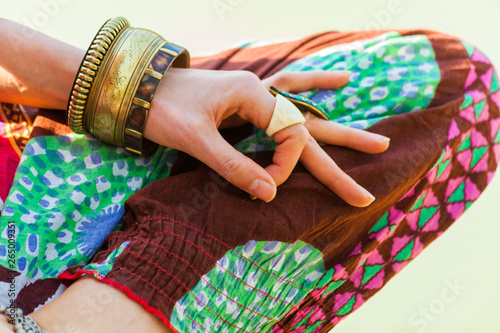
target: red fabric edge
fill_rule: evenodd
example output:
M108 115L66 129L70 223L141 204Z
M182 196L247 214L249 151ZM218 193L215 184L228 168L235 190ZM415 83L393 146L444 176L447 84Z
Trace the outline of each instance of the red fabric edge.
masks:
M175 333L181 333L176 330L167 318L158 310L150 306L147 301L136 295L128 288L109 278L99 275L96 277L95 275L96 271L90 271L80 270L74 274L70 274L65 271L56 277L66 286L72 285L67 281L64 280L74 280L80 277L84 274L88 274L95 277L99 280L110 285L111 286L124 292L128 297L144 306L147 311L155 315L161 319L164 324Z

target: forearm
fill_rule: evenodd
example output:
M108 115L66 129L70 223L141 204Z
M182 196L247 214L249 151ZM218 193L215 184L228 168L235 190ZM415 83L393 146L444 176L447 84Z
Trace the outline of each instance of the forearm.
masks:
M84 51L35 31L14 22L0 18L0 101L54 109L65 109L72 87L74 79L84 55Z
M173 332L155 315L148 311L139 303L131 300L125 293L103 282L99 281L91 276L87 275L80 278L75 282L60 296L30 315L41 327L51 333L70 332L116 332L127 333L132 332L171 333Z

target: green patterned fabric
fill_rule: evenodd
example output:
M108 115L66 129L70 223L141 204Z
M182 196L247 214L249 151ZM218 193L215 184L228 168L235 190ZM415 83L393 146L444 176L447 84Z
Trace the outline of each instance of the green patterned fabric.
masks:
M224 327L240 328L247 331L267 331L278 322L275 318L280 318L295 307L307 294L310 289L315 286L319 279L324 274L323 261L321 252L301 241L291 244L274 241L270 242L258 242L252 241L243 247L238 247L218 260L215 268L207 274L203 276L197 286L186 294L177 304L170 321L178 330L183 332L200 329L194 321L202 324L207 331L219 331ZM260 292L249 292L255 287L259 288ZM224 322L219 314L224 314ZM286 294L286 298L281 297Z
M13 185L0 219L0 225L7 225L7 221L15 221L17 239L16 244L16 270L31 278L54 277L68 267L87 262L99 248L107 234L120 227L124 203L131 194L155 180L168 176L172 164L177 154L175 150L160 148L152 157L138 157L129 153L124 149L103 144L90 136L73 134L49 137L40 137L30 140L24 151ZM3 256L0 260L6 261L7 257Z

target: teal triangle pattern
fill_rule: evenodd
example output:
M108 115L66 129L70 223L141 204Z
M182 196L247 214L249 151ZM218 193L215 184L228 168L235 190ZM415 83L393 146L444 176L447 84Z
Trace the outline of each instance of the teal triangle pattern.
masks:
M451 159L448 159L439 165L438 168L437 172L436 179L439 179L446 169L451 162Z
M363 279L362 281L362 285L364 285L380 271L384 266L382 265L375 265L371 266L365 266L364 271Z
M335 314L338 316L346 315L347 314L351 312L354 304L355 302L355 295L353 295L346 304L339 309Z
M458 187L453 193L449 199L449 202L456 203L456 202L460 202L465 200L465 195L464 191L465 187L465 182L462 182Z
M410 211L414 211L420 209L422 206L424 200L427 194L426 192L425 194L420 197L415 203L410 210Z
M495 143L500 143L500 131L498 131L494 140L492 141Z
M373 233L377 232L381 230L389 224L388 217L389 212L386 212L383 217L379 219L369 232L369 233Z
M412 251L414 247L414 239L413 239L407 243L404 247L397 255L394 259L394 261L405 261L409 259L410 259Z
M437 206L432 206L434 207L424 208L422 209L420 215L418 224L421 229L434 215L439 209L439 207Z
M494 93L498 91L500 89L500 85L498 79L497 73L495 72L493 72L493 76L492 83L490 91L490 93Z
M465 48L468 54L469 58L472 56L475 50L475 48L471 45L466 42L462 41L462 44Z
M464 101L461 107L461 111L462 110L472 105L473 103L473 99L471 95L467 94L465 94L464 97Z
M475 115L476 120L479 119L480 116L483 110L486 103L486 100L484 100L474 105Z
M471 134L469 134L462 142L457 151L458 152L464 151L464 150L472 148L471 147Z
M475 167L478 162L484 155L488 148L489 147L478 147L480 148L476 148L472 149L472 150L473 156L472 154L471 168Z

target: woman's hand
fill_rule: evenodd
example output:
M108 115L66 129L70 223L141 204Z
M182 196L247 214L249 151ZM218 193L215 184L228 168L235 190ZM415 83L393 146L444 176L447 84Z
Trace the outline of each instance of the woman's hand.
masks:
M348 81L348 72L319 72L279 73L262 81L252 73L245 71L217 71L173 68L169 70L156 93L145 129L145 136L157 143L183 151L202 161L238 187L265 201L271 201L276 193L276 187L285 181L299 160L315 177L349 203L355 206L367 206L373 201L373 197L338 168L330 158L317 144L315 139L325 143L344 146L370 153L382 152L388 148L388 139L362 131L347 128L332 122L324 121L307 114L305 125L294 125L277 132L273 138L278 143L273 160L273 164L264 169L229 145L219 134L218 128L236 126L248 121L263 129L267 128L273 112L276 100L268 90L270 84L288 92L296 92L314 89L330 89L340 87ZM65 109L70 91L84 51L46 36L10 21L0 19L0 38L0 45L9 52L0 53L0 94L2 101L52 109ZM33 35L31 39L22 38L23 29Z
M339 87L347 83L349 76L347 72L316 72L280 73L263 81L251 72L243 71L220 71L172 68L161 83L155 96L145 128L145 137L162 145L186 152L206 164L234 185L268 203L276 196L276 188L286 180L299 160L315 177L351 205L362 207L369 205L375 198L342 171L317 143L315 139L325 143L344 146L370 153L377 153L388 149L389 139L375 134L345 127L334 122L322 120L306 113L307 123L290 126L276 133L273 137L277 145L272 164L264 169L249 158L236 150L222 138L218 130L222 123L225 127L239 125L244 121L249 121L261 129L266 129L272 116L276 99L267 89L271 84L282 90L293 92L315 89L329 89Z

